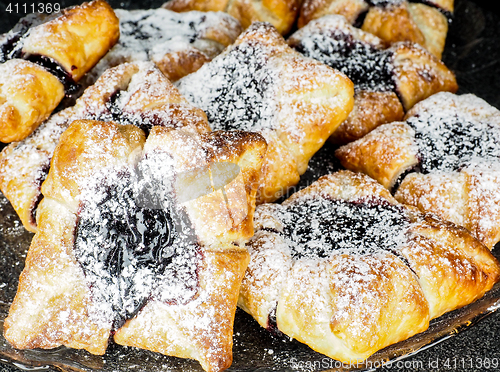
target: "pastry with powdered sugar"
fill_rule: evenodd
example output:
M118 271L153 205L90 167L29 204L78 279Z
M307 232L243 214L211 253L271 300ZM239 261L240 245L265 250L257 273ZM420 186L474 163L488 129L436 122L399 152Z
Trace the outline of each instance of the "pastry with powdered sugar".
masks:
M324 176L309 186L295 193L281 204L271 203L257 206L255 214L255 235L247 245L251 258L240 291L239 306L254 317L262 327L289 336L334 359L359 366L378 350L424 331L429 327L429 321L445 313L464 306L480 298L500 280L500 264L486 247L463 228L396 201L384 187L368 176L344 170Z
M244 132L212 132L201 134L158 125L152 127L148 136L136 125L77 119L64 132L55 150L48 176L42 187L43 198L37 212L38 228L29 250L16 295L4 324L5 338L17 349L50 349L63 345L101 355L105 353L110 337L118 344L136 347L174 356L198 360L206 371L221 371L231 366L233 325L240 283L248 262L248 252L240 245L253 235L253 216L258 175L266 145L261 135ZM214 168L231 163L237 171L221 185L215 177Z
M78 90L78 83L82 78L108 51L119 39L119 29L118 20L112 8L104 0L96 0L81 5L65 9L61 12L50 15L36 14L25 17L9 32L0 37L0 81L8 83L0 86L0 123L0 141L5 142L19 141L25 138L37 128L52 112L66 95L76 94Z
M442 62L417 44L408 42L398 42L389 46L381 39L369 33L354 27L342 15L328 15L313 20L288 38L288 45L306 56L316 59L344 73L354 82L356 91L354 108L347 120L343 122L330 138L330 141L336 144L344 144L357 139L384 123L402 120L405 112L418 102L438 92L445 91L456 92L458 87L454 73Z
M276 201L295 185L306 170L310 159L323 145L328 138L352 110L354 93L353 84L344 74L320 62L302 55L288 46L285 40L271 24L259 22L249 27L228 49L195 72L179 80L176 84L180 92L193 105L205 111L212 130L243 130L261 133L266 138L268 148L262 169L262 178L257 203Z
M365 173L379 182L394 193L397 200L417 207L425 212L431 212L466 228L483 243L491 249L500 239L500 111L473 94L458 95L441 91L414 106L406 115L405 121L384 124L360 139L339 148L336 153L343 166L354 171Z
M380 38L390 45L395 42L406 41L419 44L439 59L441 59L445 44L448 31L448 26L452 19L454 6L454 0L416 1L394 0L305 0L301 7L300 15L297 22L299 28L303 27L313 20L328 15L337 14L345 17L349 23Z
M11 143L0 152L0 189L13 206L26 229L36 233L36 209L42 197L41 186L48 174L53 153L61 135L75 119L91 119L136 125L147 133L155 124L172 128L182 128L187 131L203 133L210 130L205 113L189 104L153 62L138 62L136 63L126 63L107 70L93 85L86 89L75 105L54 114L39 126L36 131L22 141Z

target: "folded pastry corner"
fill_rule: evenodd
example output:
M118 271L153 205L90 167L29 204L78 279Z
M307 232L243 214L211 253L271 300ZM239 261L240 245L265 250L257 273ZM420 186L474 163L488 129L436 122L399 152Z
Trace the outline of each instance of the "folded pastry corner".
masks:
M197 133L154 125L148 137L135 125L89 120L75 120L62 135L53 156L49 174L42 188L43 197L37 215L38 229L32 241L16 295L4 325L5 338L17 349L52 348L62 345L84 349L94 354L104 354L111 335L119 344L143 348L169 355L198 360L206 371L222 371L232 362L232 329L240 284L249 260L248 252L241 246L253 232L253 213L258 174L266 147L264 139L256 133Z
M34 63L20 59L13 59L0 64L0 141L6 143L22 140L32 133L36 127L50 115L65 95L64 86L57 78L44 68Z
M91 2L69 8L49 16L43 15L30 15L22 19L0 42L0 77L2 82L0 86L0 141L7 143L23 140L37 128L54 110L66 95L73 95L77 90L77 83L107 52L119 39L119 24L113 10L104 0L95 0Z
M205 111L212 130L241 130L258 132L264 136L268 144L265 160L262 169L262 179L258 194L257 203L277 200L299 181L301 175L306 171L310 158L319 150L330 135L347 117L353 108L354 94L353 83L344 74L310 58L305 57L288 46L283 38L271 24L259 22L249 27L235 42L221 54L195 72L179 80L176 85L189 102Z
M500 264L484 245L463 228L430 215L422 214L415 208L397 202L384 187L368 176L348 171L340 171L321 178L306 188L295 193L281 204L263 204L256 207L255 235L248 244L251 258L240 292L239 306L252 315L265 328L283 333L334 359L349 363L364 361L378 350L427 330L430 320L479 299L500 280Z

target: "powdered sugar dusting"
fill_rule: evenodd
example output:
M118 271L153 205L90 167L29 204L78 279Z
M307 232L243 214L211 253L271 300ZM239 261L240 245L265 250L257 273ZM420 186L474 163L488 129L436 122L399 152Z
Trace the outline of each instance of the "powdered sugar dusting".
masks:
M371 35L365 34L361 30L356 30L340 15L328 15L316 20L311 21L308 25L298 31L290 37L289 43L292 47L306 56L316 59L344 73L356 84L359 89L368 89L378 91L388 91L396 89L392 78L391 50L383 49L381 40Z
M193 298L197 292L197 273L200 257L200 253L193 229L182 211L175 205L172 184L174 176L171 158L154 159L156 154L151 154L139 163L136 168L108 169L103 173L94 174L82 191L75 242L75 256L82 266L93 297L94 312L101 321L111 322L118 329L124 321L132 317L152 298L165 303L183 304ZM166 181L171 187L164 187Z
M407 122L415 131L415 136L421 159L421 168L424 174L434 170L451 171L456 171L470 164L481 162L496 164L500 162L500 128L498 124L475 120L472 116L453 108L440 107L438 110L419 113L409 118Z
M180 91L191 103L205 111L213 130L232 130L259 131L272 128L277 109L272 98L275 94L273 83L277 78L277 72L271 68L268 63L270 57L274 52L274 47L266 45L258 42L244 42L236 45L227 52L202 67L195 75L188 76L180 80L177 85ZM266 38L264 34L256 37Z
M362 255L384 250L393 251L404 244L405 236L409 223L405 217L402 208L390 204L382 200L352 203L338 200L319 198L309 198L290 203L278 210L276 216L283 224L283 233L286 237L292 250L292 256L297 258L306 257L321 257L326 258L334 253L339 254L343 253L347 254Z
M228 38L234 40L238 35L241 29L238 21L226 13L218 12L201 12L195 11L178 13L162 8L157 9L137 10L114 9L120 23L120 38L118 42L89 73L93 80L97 78L107 69L124 62L145 61L159 62L166 54L181 51L196 49L205 54L209 59L218 54L224 49L225 45L212 39L212 30L218 30Z

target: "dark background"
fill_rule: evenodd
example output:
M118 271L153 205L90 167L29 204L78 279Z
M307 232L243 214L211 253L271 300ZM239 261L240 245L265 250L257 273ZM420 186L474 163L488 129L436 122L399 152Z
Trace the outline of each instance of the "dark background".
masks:
M460 89L458 93L474 93L500 109L500 12L497 8L498 2L494 0L486 2L463 0L455 0L455 17L451 24L443 60L448 67L456 74ZM491 371L500 369L476 368L448 368L443 365L446 358L462 358L466 361L478 362L494 358L500 359L500 310L469 329L426 350L420 352L409 360L407 366L411 366L411 361L422 361L427 362L439 360L439 369L428 368L424 370L431 372L456 370L461 371ZM0 33L4 33L11 29L24 14L7 13L5 9L9 3L14 4L16 2L0 1ZM160 0L144 0L140 2L127 1L108 1L115 8L142 9L160 7L164 1ZM21 370L6 364L0 358L0 372ZM61 8L82 3L82 1L68 0L60 0ZM39 1L18 1L19 6L25 3L29 5ZM403 371L423 371L408 367ZM496 250L500 249L497 244ZM392 371L396 369L386 369Z

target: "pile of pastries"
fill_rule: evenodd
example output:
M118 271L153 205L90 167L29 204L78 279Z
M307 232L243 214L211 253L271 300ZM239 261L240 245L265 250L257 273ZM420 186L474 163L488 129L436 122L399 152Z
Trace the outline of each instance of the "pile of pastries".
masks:
M472 94L458 95L455 75L441 60L449 23L453 16L453 1L359 0L248 1L170 0L158 9L138 10L113 9L103 0L96 0L49 15L29 15L0 39L0 140L7 145L0 154L0 188L33 238L4 329L5 338L15 349L51 349L62 345L102 356L111 342L198 361L205 371L221 371L231 366L234 315L238 306L253 316L262 327L285 334L334 359L345 362L364 360L379 350L428 329L430 320L478 300L500 280L500 265L490 251L500 239L500 111ZM333 144L342 168L293 193L310 160L328 141Z

